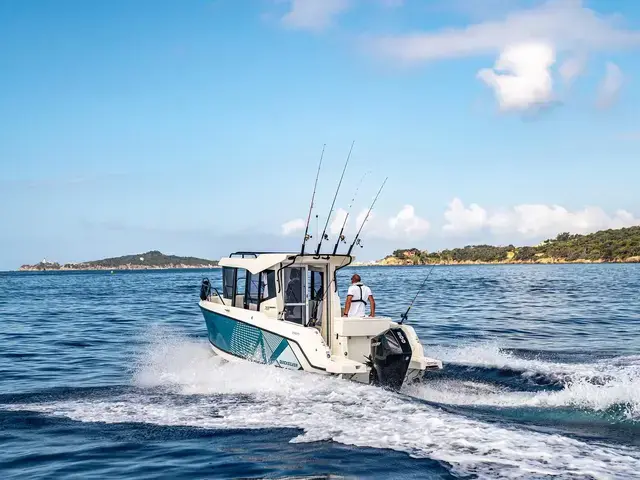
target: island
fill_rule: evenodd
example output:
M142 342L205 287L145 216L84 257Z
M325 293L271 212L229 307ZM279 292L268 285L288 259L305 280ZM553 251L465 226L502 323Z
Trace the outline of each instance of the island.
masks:
M65 271L88 270L138 270L161 269L182 269L193 268L198 269L215 268L219 265L217 261L193 257L184 257L172 255L166 255L157 250L149 251L149 252L86 262L61 264L57 262L52 262L44 260L37 264L33 265L22 265L18 271Z
M593 263L640 263L640 226L624 228L605 230L586 235L562 233L537 245L517 247L513 245L502 246L480 245L472 245L461 248L448 249L432 252L415 248L395 250L392 254L374 263L376 265L414 265L437 264L453 265L458 264L518 264Z

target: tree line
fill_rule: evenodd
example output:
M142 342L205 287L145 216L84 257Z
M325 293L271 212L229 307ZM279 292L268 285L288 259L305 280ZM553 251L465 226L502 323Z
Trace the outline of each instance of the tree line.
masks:
M558 261L573 262L577 261L612 262L640 261L640 226L626 228L605 230L586 235L574 234L564 232L535 246L527 246L517 247L513 245L503 246L481 245L471 245L461 248L447 249L435 252L430 252L416 248L395 250L387 259L392 257L406 264L457 263L473 262L484 263L513 262L529 262Z

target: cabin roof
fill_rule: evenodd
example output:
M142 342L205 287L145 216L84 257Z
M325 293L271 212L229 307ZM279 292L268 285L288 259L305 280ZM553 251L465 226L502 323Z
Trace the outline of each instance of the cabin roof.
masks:
M329 255L323 254L319 257L312 254L302 256L298 253L266 252L236 252L227 257L220 259L219 265L223 267L228 267L245 269L254 274L258 273L282 263L288 263L295 259L295 264L318 265L325 265L329 263L333 264L337 267L343 266L351 262L354 257L347 255Z
M221 259L218 265L225 267L230 267L246 269L253 274L258 273L283 262L288 258L297 254L293 253L257 253L253 254L247 258L248 252L240 252L246 254L239 257L233 256Z

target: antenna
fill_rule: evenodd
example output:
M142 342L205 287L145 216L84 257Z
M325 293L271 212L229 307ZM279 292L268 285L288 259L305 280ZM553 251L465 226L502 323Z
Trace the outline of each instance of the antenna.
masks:
M375 197L361 225L353 241L348 250L347 255L351 255L352 250L355 245L360 245L360 241L359 237L365 224L367 221L376 202L388 179L388 176L382 184Z
M360 187L366 177L370 172L366 172L361 179L356 189L353 197L350 204L339 234L334 247L333 251L333 255L335 255L338 249L339 244L341 241L346 243L345 238L343 234L353 205L357 196Z
M316 176L308 216L305 229L305 232L301 249L301 255L304 255L306 241L312 237L308 233L311 216L314 205L314 202L316 191L320 170L322 165L323 157L326 145L325 143L323 146Z
M342 172L338 186L335 193L329 214L328 214L326 222L316 250L316 255L319 256L322 244L323 241L329 238L326 232L330 220L333 213L334 208L337 197L350 159L353 148L355 141L353 141Z

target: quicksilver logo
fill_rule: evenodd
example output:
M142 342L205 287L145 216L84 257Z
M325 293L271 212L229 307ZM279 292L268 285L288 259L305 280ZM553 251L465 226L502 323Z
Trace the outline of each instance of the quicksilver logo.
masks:
M278 360L278 362L284 365L290 366L295 368L299 368L299 365L291 362L289 362L282 360Z

